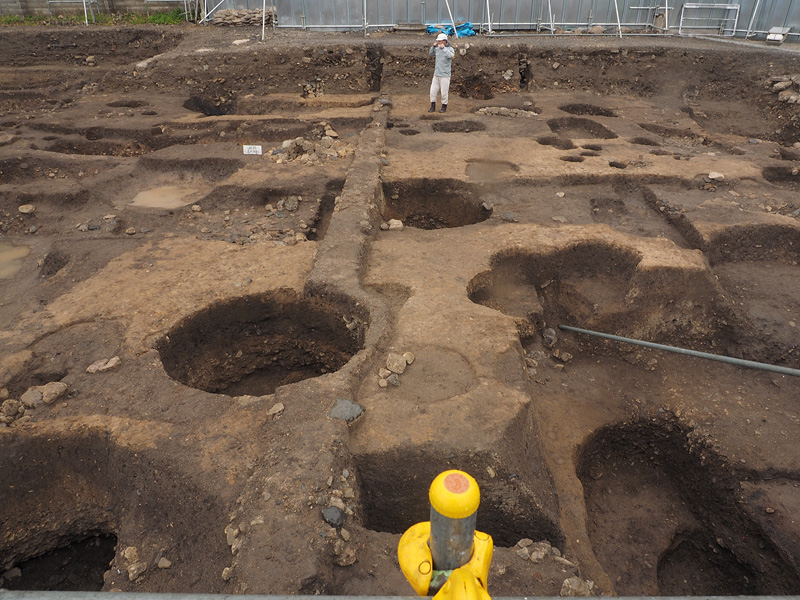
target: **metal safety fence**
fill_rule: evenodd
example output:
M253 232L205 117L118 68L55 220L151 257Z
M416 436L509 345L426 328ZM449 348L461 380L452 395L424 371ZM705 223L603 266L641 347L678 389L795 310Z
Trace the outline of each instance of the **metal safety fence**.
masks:
M452 20L472 23L476 31L486 32L507 31L523 31L550 32L590 28L598 25L613 30L608 33L636 33L656 31L685 34L702 34L747 37L764 36L773 28L788 28L790 37L800 35L800 3L796 0L741 0L729 3L711 2L686 2L682 0L276 0L278 27L329 30L372 30L434 24L449 24Z

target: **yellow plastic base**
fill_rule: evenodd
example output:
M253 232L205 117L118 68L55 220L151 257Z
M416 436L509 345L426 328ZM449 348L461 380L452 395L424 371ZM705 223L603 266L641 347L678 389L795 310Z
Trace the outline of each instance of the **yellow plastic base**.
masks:
M473 553L469 562L463 566L454 570L440 591L434 596L434 600L491 600L488 591L488 575L493 555L493 540L488 534L476 531L474 535ZM411 527L402 535L398 548L398 558L401 569L418 596L428 596L433 570L431 551L429 547L430 531L430 522L422 522Z

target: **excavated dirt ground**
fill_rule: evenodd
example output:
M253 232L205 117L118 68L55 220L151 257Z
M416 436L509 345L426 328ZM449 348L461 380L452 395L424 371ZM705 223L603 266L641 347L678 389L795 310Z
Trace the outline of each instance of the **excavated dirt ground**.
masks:
M400 533L427 516L427 487L438 471L460 467L476 477L483 493L477 528L492 534L497 546L488 588L496 596L558 595L565 578L593 581L592 594L800 594L800 379L559 331L562 324L799 369L800 199L799 111L772 92L769 77L800 74L796 48L670 38L550 37L459 40L448 113L427 114L431 38L413 33L337 34L267 32L190 26L163 29L21 28L0 29L0 395L0 588L31 589L410 595L395 558ZM378 376L389 354L409 352L416 358L384 388ZM516 543L526 538L558 548L531 561ZM365 408L355 420L330 411L347 400ZM332 527L321 514L331 504L344 514L343 528ZM264 155L244 154L243 145L261 145ZM405 222L402 230L384 228L391 218Z

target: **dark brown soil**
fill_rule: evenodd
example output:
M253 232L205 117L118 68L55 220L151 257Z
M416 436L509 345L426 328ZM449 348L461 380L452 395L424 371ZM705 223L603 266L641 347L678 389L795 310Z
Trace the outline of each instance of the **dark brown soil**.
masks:
M800 368L800 201L800 108L779 100L768 78L800 73L797 49L659 36L618 39L585 35L451 40L458 50L447 113L429 113L430 37L413 33L346 34L272 30L195 27L0 28L0 588L276 594L409 595L395 555L401 532L428 517L428 485L441 470L460 467L475 476L483 492L477 526L496 541L488 589L493 596L556 596L570 576L591 581L593 595L800 595L800 420L797 373L757 370L566 332L565 325L794 369ZM554 547L541 561L525 558L527 539ZM393 353L412 353L402 374L384 370ZM331 526L321 514L330 505L342 511L343 525ZM489 106L518 109L512 117L478 111Z

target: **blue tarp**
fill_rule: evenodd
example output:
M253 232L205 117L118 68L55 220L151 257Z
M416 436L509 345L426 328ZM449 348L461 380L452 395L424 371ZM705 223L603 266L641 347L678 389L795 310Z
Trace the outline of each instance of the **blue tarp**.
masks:
M454 35L454 29L452 25L427 25L426 33L433 34L444 33L450 36ZM456 29L458 32L459 37L467 37L476 35L471 23L467 22L457 26Z

